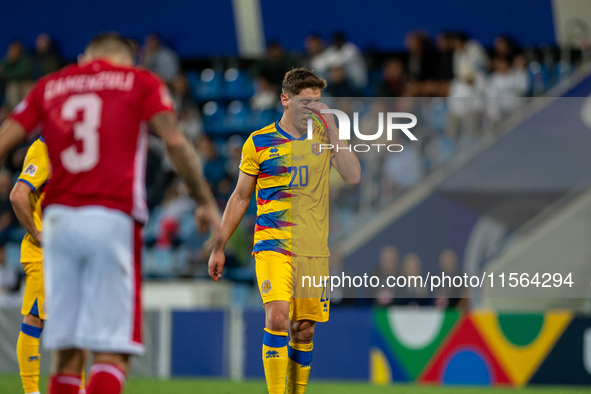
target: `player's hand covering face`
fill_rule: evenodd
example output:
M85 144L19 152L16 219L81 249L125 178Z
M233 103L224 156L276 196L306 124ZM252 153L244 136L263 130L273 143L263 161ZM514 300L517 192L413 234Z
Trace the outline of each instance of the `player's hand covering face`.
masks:
M308 119L311 119L311 112L309 109L310 105L321 100L321 91L317 89L316 90L308 88L301 91L301 93L290 98L290 105L291 121L293 126L303 133L307 130Z
M326 128L329 134L334 133L338 133L334 115L329 113L321 113L321 110L330 108L326 104L319 101L313 101L308 106L308 112L311 113L318 118L323 128Z

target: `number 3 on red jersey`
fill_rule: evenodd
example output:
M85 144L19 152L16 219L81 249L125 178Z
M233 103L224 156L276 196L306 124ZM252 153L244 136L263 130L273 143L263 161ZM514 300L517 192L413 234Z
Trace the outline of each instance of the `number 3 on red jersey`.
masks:
M61 153L61 160L64 167L67 171L73 174L92 170L99 163L99 135L98 130L100 126L101 120L102 107L103 103L101 98L95 93L89 93L85 94L72 95L64 102L61 113L62 119L66 121L75 121L79 112L82 112L82 121L74 123L73 128L75 140L82 142L82 151L78 152L77 146L72 145L65 149Z

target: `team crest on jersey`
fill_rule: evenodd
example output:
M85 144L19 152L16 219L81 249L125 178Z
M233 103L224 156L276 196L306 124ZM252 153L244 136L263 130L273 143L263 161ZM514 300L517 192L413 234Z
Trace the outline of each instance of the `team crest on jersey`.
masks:
M267 294L271 289L271 284L269 280L264 280L261 285L261 291L263 294Z
M23 174L31 176L35 176L38 167L32 164L29 164L23 172Z
M319 143L312 143L311 146L311 151L314 155L318 156L322 153L321 148L321 144Z

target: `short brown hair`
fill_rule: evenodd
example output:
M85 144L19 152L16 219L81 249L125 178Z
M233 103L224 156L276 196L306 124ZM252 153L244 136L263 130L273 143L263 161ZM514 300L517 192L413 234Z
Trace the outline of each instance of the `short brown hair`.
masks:
M90 53L98 53L103 54L121 52L127 52L133 60L136 55L131 42L120 34L115 32L107 32L105 33L100 33L93 38L85 48L85 52Z
M296 68L286 73L286 74L282 83L282 93L292 96L299 94L303 90L309 88L322 90L326 88L327 84L325 79L317 75L311 70L304 68Z

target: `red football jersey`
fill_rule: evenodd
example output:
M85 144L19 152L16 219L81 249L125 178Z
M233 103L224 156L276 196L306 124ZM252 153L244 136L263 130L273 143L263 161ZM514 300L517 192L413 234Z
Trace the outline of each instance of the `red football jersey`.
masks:
M52 169L52 178L48 186L44 206L58 204L75 207L97 205L122 211L140 222L146 222L148 214L146 202L145 177L148 136L147 122L158 112L173 111L173 103L167 88L161 80L151 72L139 68L115 66L107 62L99 60L82 66L72 65L40 79L25 99L13 111L11 118L17 121L29 132L42 125L42 135L47 145Z

